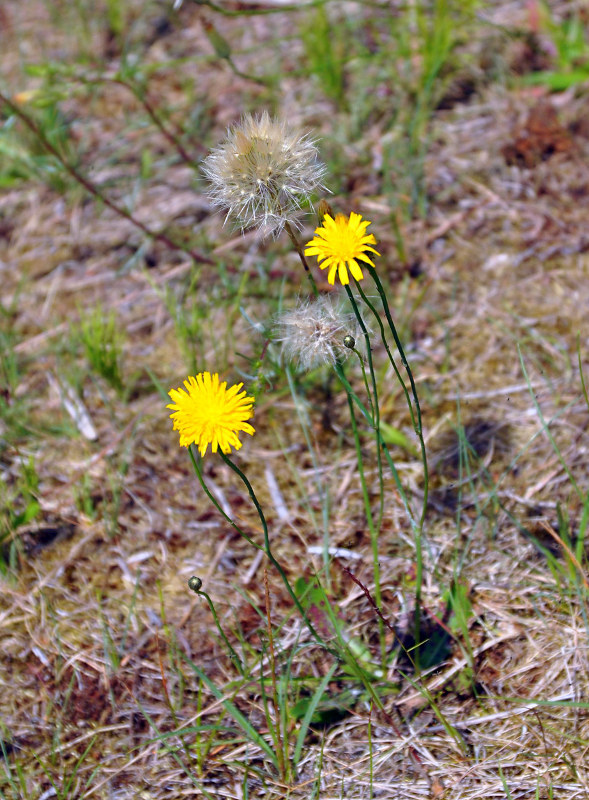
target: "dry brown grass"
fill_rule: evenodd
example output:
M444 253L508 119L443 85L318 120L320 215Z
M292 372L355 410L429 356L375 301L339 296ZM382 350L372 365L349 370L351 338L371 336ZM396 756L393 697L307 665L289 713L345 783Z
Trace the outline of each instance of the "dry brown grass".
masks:
M159 736L190 725L232 724L219 699L198 680L184 657L191 658L264 736L268 731L258 674L271 675L262 651L266 624L253 607L264 609L264 563L224 522L199 490L185 452L180 450L148 370L167 388L180 383L188 367L163 292L207 309L196 363L237 378L245 363L235 352L258 358L263 342L239 313L239 301L254 320L265 323L275 309L283 277L287 299L301 292L300 268L282 241L268 245L233 235L210 210L201 185L153 124L124 88L103 84L92 98L82 91L61 104L86 155L79 168L120 204L133 197L135 216L154 230L165 227L222 264L223 274L145 237L132 223L87 198L78 187L61 194L33 182L17 183L0 195L0 294L21 372L14 392L5 396L27 429L16 436L9 420L0 423L0 471L9 498L29 457L39 476L40 516L16 532L21 547L17 567L2 578L0 609L0 716L5 753L0 762L0 797L52 798L50 778L61 788L73 775L69 798L291 797L296 798L588 798L589 688L586 560L577 569L568 556L557 508L566 510L574 538L584 509L571 478L587 493L587 420L577 362L577 337L587 373L589 153L584 87L551 98L571 143L530 167L507 163L540 92L486 79L480 66L474 97L435 114L426 171L429 214L400 224L409 264L398 260L384 178L373 173L389 135L376 117L354 144L340 144L351 175L348 190L331 202L370 217L383 255L379 263L416 377L433 468L432 501L426 524L424 605L441 618L459 558L461 583L469 597L468 643L460 630L449 656L415 686L391 665L396 691L385 696L386 716L361 700L343 720L309 735L295 781L285 787L255 745L235 741L236 728L218 735L210 748ZM238 455L267 512L275 554L293 581L321 569L321 503L316 476L284 377L276 376L256 406L256 435ZM319 475L330 496L329 543L354 552L332 568L333 593L348 629L378 652L377 620L364 593L341 568L343 563L374 593L371 556L344 395L321 378L302 382ZM153 76L149 96L175 108L175 123L187 117L183 78L198 78L196 97L211 118L211 144L244 108L266 100L263 87L235 75L214 56L202 24L203 9L185 2L179 23L149 44L157 14L135 32L145 63L198 56ZM280 61L284 76L277 94L279 109L321 135L329 151L343 118L295 68L301 42L280 45L278 36L291 30L291 17L213 18L240 57L240 70L255 72L261 55ZM47 16L51 2L6 2L0 65L11 94L36 86L21 70L21 60L74 59L79 44ZM384 613L401 630L411 608L414 553L411 531L391 482L387 490L380 556ZM113 310L124 335L124 375L138 373L132 393L123 399L91 373L71 331L96 305ZM255 538L260 524L241 486L221 461L208 458L205 470L216 495ZM191 574L200 575L233 644L245 639L252 680L239 682L204 602L186 589ZM283 585L269 572L276 649L289 655L300 631ZM96 432L95 440L84 439L64 409L62 393L69 383L83 402ZM409 419L397 385L383 380L382 405L386 422L409 433ZM468 480L460 473L452 431L462 421L479 455ZM416 503L423 492L421 463L400 448L395 455L402 477ZM316 649L302 652L293 661L293 675L324 675L332 661ZM499 23L523 25L520 4L496 3L485 12ZM145 149L158 158L148 179L137 184L138 156ZM95 46L109 69L120 63L95 30ZM451 736L426 700L424 686L455 733ZM503 43L494 55L509 67L512 45ZM483 25L474 54L494 40ZM121 269L142 244L147 258ZM537 412L536 402L560 451L556 454ZM205 151L202 142L186 137L196 159ZM377 491L374 463L367 455L368 482ZM229 288L243 280L245 288L238 303ZM286 514L268 474L275 476ZM522 374L518 344L531 382ZM320 522L311 525L307 502Z

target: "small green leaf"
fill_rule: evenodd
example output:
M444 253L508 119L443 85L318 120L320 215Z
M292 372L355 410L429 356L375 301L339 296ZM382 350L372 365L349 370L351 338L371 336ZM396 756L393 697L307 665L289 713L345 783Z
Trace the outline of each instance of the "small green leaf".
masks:
M210 678L190 659L186 656L183 657L195 673L207 686L212 693L221 703L227 712L242 730L247 739L261 748L277 768L278 762L275 752L268 743L236 706L220 691Z
M217 56L223 59L229 60L231 57L231 47L224 37L218 32L212 23L205 21L203 25L206 34L214 49Z
M385 422L380 421L380 431L383 441L388 445L394 445L402 448L412 455L417 455L417 452L414 446L403 432Z
M589 79L589 69L583 70L576 70L569 72L560 72L546 71L533 73L526 76L522 79L525 84L532 85L540 85L549 87L552 91L563 91L569 88L585 82Z
M31 521L36 517L40 510L40 504L35 500L31 500L23 511L12 518L12 524L14 529Z
M300 759L303 745L309 726L312 722L316 722L316 713L317 707L323 696L339 664L335 663L321 681L314 694L309 698L303 698L296 703L292 711L293 715L296 719L302 718L302 722L297 737L293 758L294 765L297 765Z

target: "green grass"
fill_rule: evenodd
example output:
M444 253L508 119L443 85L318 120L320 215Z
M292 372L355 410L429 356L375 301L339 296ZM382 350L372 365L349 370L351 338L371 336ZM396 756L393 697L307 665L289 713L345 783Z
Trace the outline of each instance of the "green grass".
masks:
M553 91L564 91L586 81L589 74L589 42L581 10L574 10L557 19L549 5L539 1L537 11L538 18L537 33L547 38L555 54L553 69L541 70L525 78L527 83L549 87Z
M6 574L16 567L20 550L18 537L19 529L33 522L40 515L39 494L39 479L32 456L26 462L21 460L21 470L19 476L11 487L6 483L0 484L0 572Z
M121 333L117 326L115 314L111 312L107 315L99 305L92 312L80 315L81 320L77 335L82 345L87 360L90 367L118 392L122 392L124 385L122 361L123 342Z

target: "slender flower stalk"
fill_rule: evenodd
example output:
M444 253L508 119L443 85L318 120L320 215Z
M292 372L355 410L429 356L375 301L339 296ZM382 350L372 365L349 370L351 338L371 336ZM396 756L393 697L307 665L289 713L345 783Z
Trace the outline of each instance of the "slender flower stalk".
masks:
M221 625L213 602L208 594L202 587L202 581L193 575L188 582L189 588L198 595L204 597L214 618L215 624L227 648L231 660L242 676L245 675L245 669L238 655L232 646L225 633Z
M400 479L396 466L391 456L387 445L382 436L380 430L376 430L374 435L378 438L378 442L393 476L394 481L402 501L413 530L417 531L417 522ZM372 416L354 390L344 373L342 366L337 364L334 369L345 390L370 426L373 427L373 420Z
M380 327L382 340L398 380L404 392L414 430L419 442L424 475L424 490L420 516L414 527L414 532L416 560L414 630L415 641L420 643L421 614L421 601L423 578L423 531L428 502L429 484L429 474L423 430L421 408L414 378L399 337L390 310L387 297L377 272L373 267L369 265L368 269L380 296L388 325L396 345L401 361L409 379L411 395L401 375L387 341L385 334L384 327L377 310L364 293L358 281L355 282L363 300L372 312ZM419 649L416 648L414 657L416 669L419 670Z
M282 567L275 557L271 549L267 522L261 506L250 482L240 468L224 454L220 453L222 458L230 469L234 471L243 482L256 509L262 525L264 538L264 550L267 556L279 573L288 592L312 635L318 643L324 644L324 642L309 619L299 599L296 595Z
M292 226L286 221L284 228L292 243L300 259L310 284L312 292L315 297L319 297L319 291L312 272L311 271L308 262L304 253L303 247Z
M321 182L327 169L319 159L315 140L309 135L293 131L285 120L272 119L266 111L259 116L245 115L239 123L228 130L226 140L211 152L204 162L203 171L210 183L209 198L214 205L228 209L227 217L232 217L243 228L257 227L263 236L277 236L287 224L289 228L301 226L299 220L303 207L309 204L312 194L323 187Z
M348 403L353 436L354 440L358 470L361 487L366 520L370 534L373 560L373 574L376 602L379 608L382 604L378 542L382 518L384 499L384 489L381 452L377 436L377 453L379 468L380 499L379 522L375 524L369 493L364 470L364 462L360 438L352 396L348 395ZM387 648L383 621L378 619L381 656L381 663L384 671L386 665L386 654Z
M362 451L360 446L353 401L349 394L348 399L352 426L355 442L359 474L362 490L366 516L371 540L373 563L373 572L376 602L380 606L382 602L378 542L384 511L384 485L382 455L379 441L380 429L380 409L378 395L378 388L372 355L372 347L369 333L350 287L346 284L345 289L356 318L360 324L365 341L368 369L372 381L369 386L365 366L361 357L360 362L373 422L372 422L375 434L379 488L379 501L378 522L375 524L365 479L362 458ZM383 622L379 619L379 635L381 650L381 661L384 669L386 662L386 649L385 632Z
M429 475L423 430L422 413L414 377L406 356L392 317L384 288L375 269L368 267L381 299L387 322L392 334L404 368L409 379L412 397L415 408L415 413L410 399L406 397L415 432L420 443L421 456L424 470L424 494L419 527L423 528L427 507L429 483ZM397 375L403 388L405 388L404 382L400 377L397 370ZM363 298L368 303L367 299L363 294ZM392 361L392 356L389 352Z

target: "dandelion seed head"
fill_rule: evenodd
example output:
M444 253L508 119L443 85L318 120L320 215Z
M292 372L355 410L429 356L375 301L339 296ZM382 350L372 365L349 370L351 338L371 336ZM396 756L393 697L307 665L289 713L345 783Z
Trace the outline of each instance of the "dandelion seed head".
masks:
M284 312L277 318L276 325L278 339L282 344L282 352L285 360L294 362L303 370L310 370L324 364L332 366L345 360L351 351L345 346L345 340L351 337L355 339L358 335L358 324L353 314L346 313L340 303L335 302L328 296L322 296L316 299L305 301L300 301L294 309Z
M327 168L320 162L315 141L310 135L292 131L284 120L271 119L266 111L259 116L246 115L237 125L228 130L226 140L209 154L204 162L203 171L210 183L209 198L214 205L228 209L228 217L233 217L242 229L254 226L260 229L263 236L279 234L287 222L298 227L301 205L309 200L315 190L324 188L321 183Z

